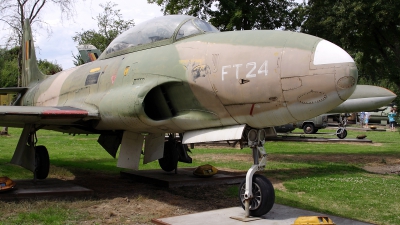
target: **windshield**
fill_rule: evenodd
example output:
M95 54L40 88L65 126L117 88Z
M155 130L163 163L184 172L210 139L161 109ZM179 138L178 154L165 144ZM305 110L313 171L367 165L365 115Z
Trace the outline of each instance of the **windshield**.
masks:
M210 24L197 18L195 18L193 19L188 21L184 24L181 27L176 37L176 40L196 34L206 32L219 32L219 30Z
M168 16L158 17L140 24L131 28L123 33L115 39L110 44L105 51L106 55L110 54L114 52L118 52L131 47L143 45L172 38L179 25L186 20L191 19L181 26L176 38L177 39L200 33L209 32L219 32L217 29L208 23L193 17L184 15L170 15Z

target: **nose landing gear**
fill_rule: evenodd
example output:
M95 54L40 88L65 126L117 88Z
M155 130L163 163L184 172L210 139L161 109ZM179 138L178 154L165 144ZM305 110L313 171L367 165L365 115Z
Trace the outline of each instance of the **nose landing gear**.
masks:
M345 113L341 114L340 114L339 118L339 122L337 131L336 132L336 136L340 139L342 139L346 138L347 134L346 126L348 121L347 117L350 116L349 114Z
M246 179L241 183L239 190L239 198L242 206L245 210L245 219L250 216L259 217L269 212L272 208L274 204L275 198L275 194L274 189L270 181L265 177L259 174L254 174L258 171L264 170L267 160L267 155L264 148L266 133L264 129L256 130L252 129L247 132L248 145L252 150L253 154L253 158L254 164L248 171L246 175Z
M271 182L265 177L259 174L255 174L252 179L252 192L253 196L249 203L249 216L259 217L269 212L273 206L275 197L274 190ZM239 196L242 206L245 210L246 198L245 199L246 186L245 179L240 185L239 190Z

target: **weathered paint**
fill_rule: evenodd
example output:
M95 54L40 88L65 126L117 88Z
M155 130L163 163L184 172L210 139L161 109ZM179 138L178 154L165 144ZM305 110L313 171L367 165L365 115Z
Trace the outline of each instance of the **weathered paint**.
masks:
M314 64L315 50L322 39L304 34L280 31L242 31L205 34L183 39L173 43L167 42L163 45L154 44L143 51L143 46L134 47L130 54L121 54L114 57L101 57L97 60L79 67L65 71L46 79L29 91L23 101L23 105L54 106L69 106L84 109L90 112L97 112L100 118L92 128L100 130L128 130L134 132L181 132L212 127L245 124L259 128L278 125L314 116L327 111L341 103L351 94L355 87L357 75L354 62L347 60L341 63L336 60L332 65L325 62Z
M163 138L165 133L180 133L201 131L199 140L204 140L205 131L219 131L218 135L206 138L225 138L230 136L220 132L236 126L260 128L271 127L313 117L332 109L347 99L355 89L358 76L354 61L340 48L319 38L299 33L280 31L253 31L217 32L198 29L198 33L185 32L180 29L195 19L189 16L179 15L155 19L134 36L129 36L139 25L133 28L115 39L101 56L96 60L51 76L45 76L38 70L30 27L26 25L24 37L25 45L23 54L29 57L24 60L23 84L29 88L19 102L22 107L0 108L0 125L23 127L27 124L38 125L42 128L74 133L101 133L118 142L117 136L121 133L122 143L118 165L127 168L136 169L139 162L144 133L148 134L146 162L159 158L163 151ZM142 44L137 41L143 39L145 34L149 35ZM116 148L107 149L115 156ZM21 112L11 114L7 110ZM324 57L332 53L334 57ZM170 32L171 38L164 35ZM155 30L147 29L153 26Z

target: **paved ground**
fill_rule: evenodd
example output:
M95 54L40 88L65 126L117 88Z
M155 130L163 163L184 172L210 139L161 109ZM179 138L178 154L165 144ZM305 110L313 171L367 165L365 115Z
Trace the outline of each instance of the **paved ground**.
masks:
M369 223L362 222L339 217L319 213L295 208L277 204L275 204L271 211L260 219L247 222L243 222L238 220L233 219L230 217L237 217L244 218L244 210L239 207L235 207L198 213L173 217L156 219L151 222L161 225L184 225L188 224L195 225L205 225L203 224L212 225L216 224L233 225L244 225L242 224L251 225L292 225L299 216L328 216L335 224L350 225L369 225Z

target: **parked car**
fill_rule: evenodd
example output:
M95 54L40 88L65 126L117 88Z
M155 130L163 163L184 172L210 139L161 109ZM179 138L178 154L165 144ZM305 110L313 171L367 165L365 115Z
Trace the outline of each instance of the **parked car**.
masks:
M303 121L301 121L297 122L296 126L301 129L303 129L304 133L308 134L312 134L317 132L320 129L326 128L328 124L328 114L323 114L316 117Z
M292 131L296 128L296 124L292 123L288 123L290 124L280 125L282 126L276 126L274 127L276 132L279 133L288 133Z

